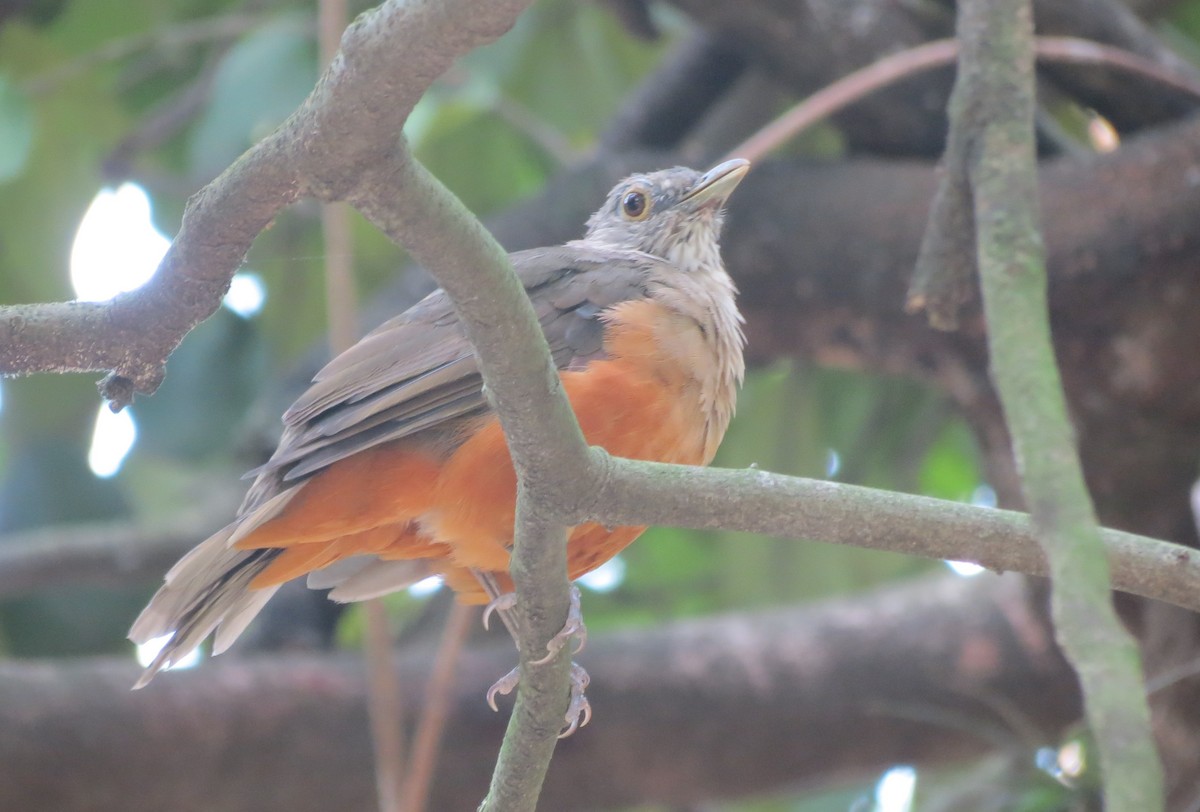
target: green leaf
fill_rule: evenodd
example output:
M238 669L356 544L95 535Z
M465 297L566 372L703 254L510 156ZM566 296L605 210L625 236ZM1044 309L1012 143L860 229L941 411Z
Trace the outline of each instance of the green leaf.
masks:
M32 108L26 95L5 75L0 75L0 184L20 175L25 169L34 142L35 122Z
M509 35L471 54L463 60L473 76L482 73L481 79L494 83L504 95L521 104L548 124L576 141L586 141L604 124L625 93L653 66L666 46L666 38L652 47L629 36L611 14L594 5L569 2L539 3L521 16Z
M138 453L192 460L206 459L223 452L239 438L237 430L266 373L265 352L256 322L244 319L222 308L189 334L169 360L163 384L152 397L139 399L133 409L139 428Z
M957 501L968 501L981 480L974 442L968 428L961 421L947 424L929 450L921 467L920 480L921 493L928 496Z
M441 105L433 119L425 125L423 139L416 149L416 156L476 213L487 213L537 190L553 168L553 162L547 159L536 145L496 115L463 102L457 101Z
M67 268L73 238L86 207L101 186L100 166L114 143L128 128L124 112L109 82L95 71L76 75L56 86L54 91L32 98L38 134L21 175L0 186L0 222L4 222L4 239L0 244L0 295L8 302L50 300L70 297ZM56 68L71 57L53 39L43 33L17 24L0 27L0 70L20 83Z
M217 71L210 103L194 129L189 147L189 161L193 177L204 182L222 171L253 143L272 132L304 99L313 87L317 71L315 48L309 33L311 18L299 15L284 15L272 20L245 37L226 54Z

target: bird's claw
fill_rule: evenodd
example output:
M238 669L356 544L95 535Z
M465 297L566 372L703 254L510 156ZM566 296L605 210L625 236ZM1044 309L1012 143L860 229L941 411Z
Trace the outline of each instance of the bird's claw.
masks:
M587 639L587 630L582 615L580 591L576 585L570 584L569 605L567 618L561 630L546 643L547 655L537 660L531 661L530 665L543 665L554 659L560 651L572 641L577 641L577 645L571 652L573 656L583 650Z
M502 613L511 610L516 604L516 594L511 592L500 595L490 602L485 608L482 615L482 623L486 631L490 630L489 623L491 617L493 613L498 612Z
M508 695L515 689L519 682L519 668L514 668L494 683L488 690L486 694L486 699L487 703L493 712L498 712L499 709L496 700L497 695Z
M565 716L566 726L558 735L558 739L569 737L579 728L587 725L590 721L592 714L591 706L586 696L585 692L590 680L587 671L572 661L571 668L571 677L570 700Z
M591 705L586 696L586 689L590 682L590 677L585 669L572 661L570 676L570 697L568 707L564 716L565 726L558 735L559 739L568 737L581 727L585 726L590 722L592 715ZM497 695L509 695L519 683L519 668L514 668L490 687L486 695L487 704L494 712L499 710L496 701Z

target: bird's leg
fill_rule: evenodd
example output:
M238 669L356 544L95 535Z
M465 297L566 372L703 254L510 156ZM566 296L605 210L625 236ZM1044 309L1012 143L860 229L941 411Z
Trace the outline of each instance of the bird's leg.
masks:
M580 591L571 583L568 616L563 628L547 643L547 655L528 664L535 666L547 664L574 638L580 642L571 654L578 653L586 642L587 633L582 617ZM491 573L473 569L474 574L491 600L483 614L483 622L486 629L492 614L499 615L519 649L518 620L513 610L516 602L516 593L502 593ZM591 679L584 668L572 661L571 666L570 700L565 716L566 725L558 737L565 738L590 721L592 711L585 692ZM486 700L493 711L497 711L496 695L509 695L519 683L519 666L495 682L487 691Z

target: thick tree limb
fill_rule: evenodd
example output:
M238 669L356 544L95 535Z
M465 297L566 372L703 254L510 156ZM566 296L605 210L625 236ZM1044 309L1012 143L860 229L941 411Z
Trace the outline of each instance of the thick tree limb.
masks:
M1200 260L1200 187L1190 181L1200 169L1200 118L1128 140L1115 153L1083 159L1066 157L1045 164L1039 174L1052 315L1058 352L1079 432L1090 485L1104 523L1178 541L1190 541L1196 534L1187 501L1200 446L1194 427L1200 413L1192 382L1200 378L1200 324L1187 316L1187 304L1200 294L1195 268ZM731 212L723 245L727 261L739 284L752 358L798 355L834 366L871 369L934 380L964 409L986 418L991 409L980 318L969 315L959 333L941 334L903 311L902 303L936 181L931 166L863 161L825 167L782 162L749 175ZM1010 493L1007 435L988 419L979 422L986 453L997 460L989 480L1002 493Z
M969 581L951 578L921 581L817 607L696 619L651 629L595 636L584 657L595 678L591 696L605 722L589 726L560 747L543 791L543 808L558 810L615 808L638 803L679 804L864 778L896 762L922 765L960 761L995 747L1025 749L1053 741L1080 713L1073 680L1017 580L986 578ZM135 695L127 690L137 666L126 662L84 661L67 664L0 663L0 808L101 812L276 810L289 812L369 808L374 795L361 664L354 658L283 657L242 659L226 655L196 671L170 673ZM510 645L464 652L429 809L473 809L484 791L504 724L482 701L484 689L511 658ZM407 706L419 708L432 654L422 650L399 659ZM1030 727L1013 728L1013 713Z
M214 529L211 519L200 521L175 521L169 526L144 526L126 522L55 526L0 537L0 596L7 598L30 593L46 587L70 583L126 584L140 581L148 583L157 578L185 553L205 538Z

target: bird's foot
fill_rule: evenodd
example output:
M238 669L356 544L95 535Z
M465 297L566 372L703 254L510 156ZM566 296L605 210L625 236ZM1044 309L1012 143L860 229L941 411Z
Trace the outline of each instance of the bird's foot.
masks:
M592 714L590 703L586 696L586 689L590 681L590 676L584 668L573 661L571 665L570 688L570 700L565 716L566 727L558 733L558 738L562 739L570 736L579 728L587 725L591 718Z
M547 654L539 660L531 661L531 665L540 665L550 662L565 647L573 641L578 641L572 652L572 656L583 650L587 639L587 631L582 615L580 590L572 583L569 590L569 605L567 618L561 630L546 643Z
M585 669L572 661L570 677L570 698L568 707L564 717L565 725L558 735L560 739L568 737L581 727L587 725L592 715L591 707L586 695L586 689L590 681L590 677ZM494 711L498 711L496 700L497 695L507 695L515 689L519 682L519 668L514 668L489 688L486 697L489 707Z
M531 661L531 665L540 665L548 663L565 647L572 641L578 641L572 652L573 655L582 651L586 643L587 631L582 615L580 590L572 583L569 592L569 602L567 619L559 632L546 643L547 654L538 660ZM483 626L487 629L492 615L497 614L503 619L516 639L516 621L512 614L517 602L516 593L505 593L492 600L485 608L482 617Z
M573 641L579 641L571 653L576 654L583 649L587 636L587 632L582 615L580 591L573 583L570 587L568 614L562 629L546 643L547 654L540 659L528 661L530 666L538 666L547 664ZM565 725L558 738L565 738L590 721L592 711L585 692L590 680L586 670L572 661L571 674L570 701L565 716ZM486 629L493 612L500 616L516 639L517 623L512 611L517 599L514 592L496 596L485 609L483 615L483 622ZM510 694L519 683L519 669L515 668L490 687L486 695L487 702L493 711L497 711L496 696Z

